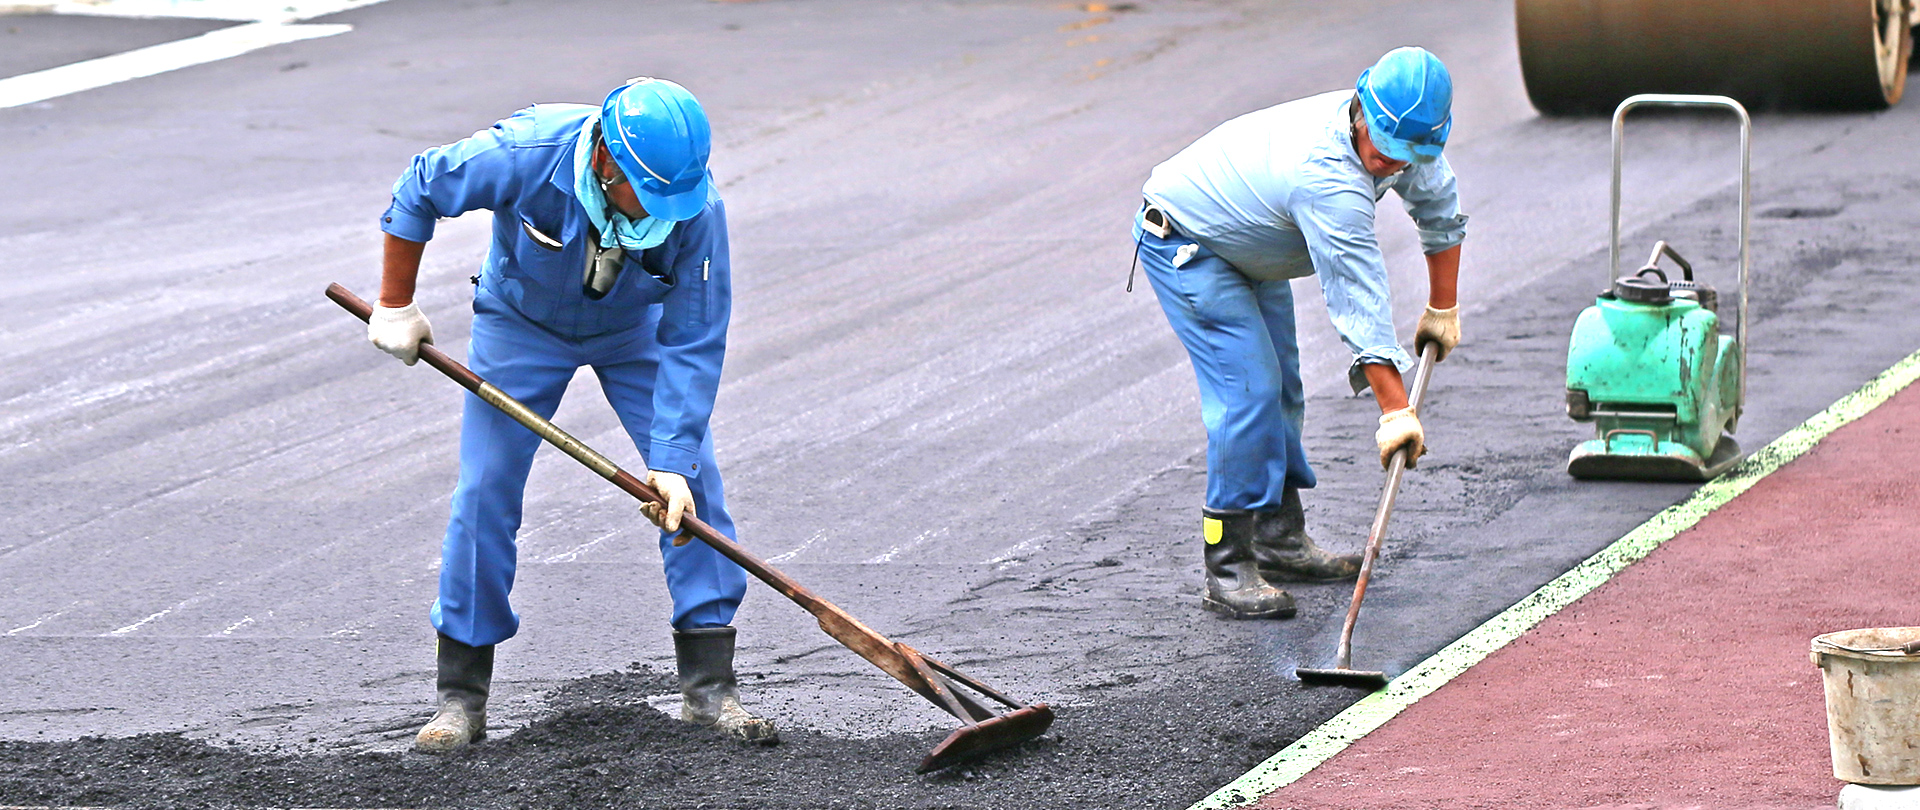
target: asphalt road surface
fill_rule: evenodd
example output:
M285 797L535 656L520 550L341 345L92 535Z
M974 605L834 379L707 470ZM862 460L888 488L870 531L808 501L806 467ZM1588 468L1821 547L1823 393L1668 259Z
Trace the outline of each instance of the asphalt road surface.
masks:
M1356 646L1356 665L1402 671L1690 491L1685 485L1577 484L1562 472L1567 449L1591 433L1562 414L1566 333L1606 277L1607 122L1540 118L1526 103L1508 3L1142 1L1105 10L1048 2L386 2L311 21L351 23L353 31L0 111L0 694L0 803L533 804L1184 808L1359 697L1293 682L1292 667L1329 661L1349 585L1300 587L1301 616L1285 622L1228 623L1198 610L1204 438L1189 364L1145 285L1124 293L1138 189L1151 167L1229 116L1345 85L1389 47L1419 43L1447 60L1458 85L1451 159L1471 218L1461 287L1467 343L1438 370L1425 416L1432 453L1410 476ZM490 743L445 761L406 752L431 697L432 631L426 622L455 467L459 390L425 366L406 368L365 345L362 327L320 295L335 280L370 296L378 282L378 215L406 159L538 101L594 101L630 75L672 77L702 97L715 125L714 169L729 205L737 287L730 350L713 430L743 542L868 623L1018 697L1055 704L1062 719L1043 740L961 771L916 778L909 769L952 721L820 633L809 616L756 583L738 620L747 702L782 722L785 745L738 750L665 722L672 657L655 537L630 500L558 452L543 449L529 483L516 596L523 632L500 647ZM1920 250L1920 104L1879 114L1757 116L1750 402L1737 438L1759 447L1920 345L1909 267ZM1629 135L1628 255L1667 238L1728 290L1735 258L1735 127L1714 117L1648 116ZM1357 552L1378 496L1370 401L1344 395L1347 362L1311 279L1296 283L1309 403L1310 527L1325 547ZM16 74L202 32L220 24L0 16L0 70ZM428 251L419 298L444 349L464 355L469 283L486 247L484 214L444 223ZM555 421L626 467L642 465L588 374L579 376ZM1424 300L1424 273L1412 226L1389 200L1380 219L1406 336Z

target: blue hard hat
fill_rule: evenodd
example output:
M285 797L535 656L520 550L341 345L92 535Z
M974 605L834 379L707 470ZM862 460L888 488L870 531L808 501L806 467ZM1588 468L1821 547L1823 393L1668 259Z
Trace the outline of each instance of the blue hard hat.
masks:
M1430 163L1439 158L1451 128L1452 79L1445 65L1430 52L1418 47L1402 47L1390 51L1358 78L1356 88L1374 147L1391 159L1410 163Z
M613 158L650 216L672 221L685 221L703 211L712 186L707 167L711 144L709 121L700 104L688 90L671 81L640 77L611 92L603 102L600 115L602 137Z

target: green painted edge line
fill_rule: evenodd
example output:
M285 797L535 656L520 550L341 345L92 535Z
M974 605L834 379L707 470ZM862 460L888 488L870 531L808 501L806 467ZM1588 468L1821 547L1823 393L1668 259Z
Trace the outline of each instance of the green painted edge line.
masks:
M1920 377L1920 351L1916 351L1819 413L1746 458L1723 475L1703 485L1687 499L1660 512L1619 539L1393 680L1384 690L1368 695L1218 791L1190 806L1189 810L1226 810L1247 805L1294 782L1421 699L1648 554L1756 484L1761 479L1810 450L1834 430L1867 414Z

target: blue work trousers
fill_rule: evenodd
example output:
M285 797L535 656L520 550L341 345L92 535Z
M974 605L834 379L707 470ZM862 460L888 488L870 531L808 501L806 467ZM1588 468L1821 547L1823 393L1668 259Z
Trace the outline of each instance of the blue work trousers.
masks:
M1203 420L1208 436L1208 480L1206 506L1212 509L1269 510L1280 508L1285 488L1311 488L1317 483L1300 442L1305 406L1290 282L1253 280L1204 247L1176 232L1166 239L1140 231L1136 221L1139 260L1171 325L1187 350L1199 384Z
M431 623L442 634L473 647L495 644L516 634L520 619L508 602L518 558L515 538L522 519L522 500L533 457L543 440L499 410L470 393L465 397L460 450L460 472L444 542L438 597L431 610ZM661 308L657 305L641 327L583 339L565 339L531 321L482 287L476 291L468 365L474 372L543 417L551 418L578 367L592 365L610 403L638 448L649 448L655 382L660 350L654 339ZM678 630L729 625L745 592L745 571L699 540L676 548L663 531L660 540L668 589L673 602L672 625ZM699 518L730 538L736 529L726 507L710 435L700 449L698 476L688 480ZM632 520L645 522L634 502Z

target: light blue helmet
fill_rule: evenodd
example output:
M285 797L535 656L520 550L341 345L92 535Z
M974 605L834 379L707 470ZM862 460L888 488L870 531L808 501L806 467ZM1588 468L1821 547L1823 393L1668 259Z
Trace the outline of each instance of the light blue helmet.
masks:
M1410 163L1430 163L1439 158L1451 128L1452 81L1448 70L1436 56L1421 47L1401 47L1388 52L1373 66L1358 77L1356 89L1374 146L1389 158Z
M611 92L604 101L599 115L603 140L616 163L650 216L672 221L684 221L697 215L705 206L711 187L707 166L710 150L710 126L704 110L690 92L672 81L640 77Z

